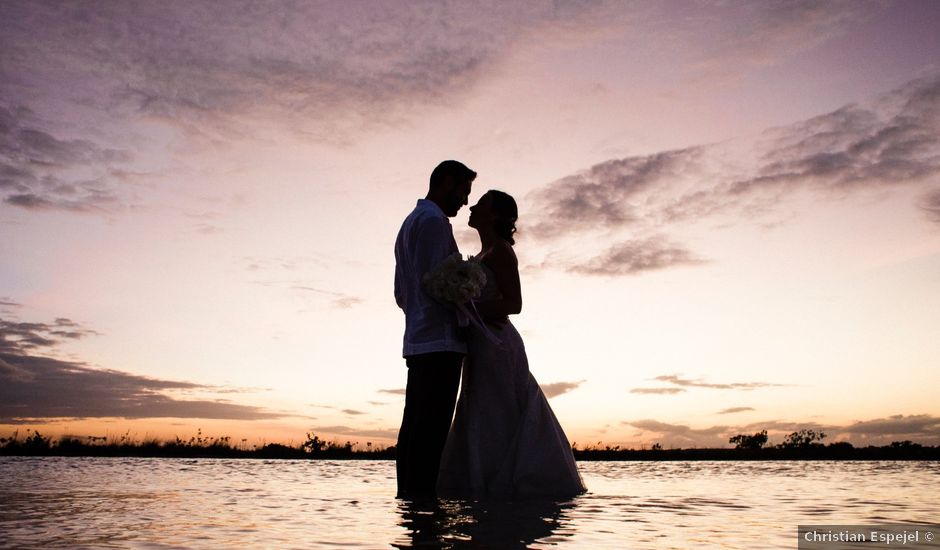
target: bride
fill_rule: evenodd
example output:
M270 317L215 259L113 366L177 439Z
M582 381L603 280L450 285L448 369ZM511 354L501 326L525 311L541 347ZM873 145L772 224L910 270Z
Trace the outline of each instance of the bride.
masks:
M519 499L536 497L569 498L585 491L568 441L538 384L530 372L522 339L506 316L521 312L521 293L517 259L513 250L517 206L513 198L504 192L490 189L470 210L469 225L479 232L482 249L477 258L487 275L487 283L475 305L492 335L487 335L472 324L468 338L468 354L464 364L461 389L454 420L443 451L437 489L439 495L478 498Z

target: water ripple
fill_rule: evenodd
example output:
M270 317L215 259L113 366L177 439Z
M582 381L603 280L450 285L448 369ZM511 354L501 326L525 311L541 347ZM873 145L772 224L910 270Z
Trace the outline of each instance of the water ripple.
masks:
M930 462L587 462L579 464L590 492L567 502L482 503L461 501L407 502L394 499L395 481L394 463L386 461L299 461L188 459L80 458L4 458L0 458L0 547L172 549L197 547L280 548L338 547L461 548L485 546L511 548L686 548L697 546L732 548L794 548L796 526L801 523L850 523L931 522L940 516L940 506L936 498L940 465Z

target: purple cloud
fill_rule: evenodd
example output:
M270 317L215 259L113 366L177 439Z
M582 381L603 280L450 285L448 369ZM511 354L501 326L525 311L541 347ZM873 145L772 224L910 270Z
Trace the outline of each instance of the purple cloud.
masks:
M739 140L607 161L551 183L529 194L523 202L525 229L530 236L555 247L536 268L557 268L589 274L628 275L655 269L702 263L702 258L666 234L667 228L733 215L744 221L771 217L789 197L808 192L822 200L837 200L852 194L900 188L934 187L940 180L940 75L914 80L866 104L853 104L802 122L766 131L757 140ZM570 257L563 256L565 239L577 238L579 254L586 236L608 249ZM921 209L932 219L937 219L940 200L933 190L922 200ZM621 239L622 232L656 237Z
M681 447L729 447L728 438L738 434L750 434L760 430L767 430L771 440L770 445L782 442L789 433L807 428L827 433L827 442L848 441L856 445L887 445L894 441L910 440L928 445L940 444L940 417L928 414L900 415L855 422L845 425L841 425L772 420L736 426L719 425L706 428L692 428L688 425L671 423L648 419L624 421L622 425L632 426L641 430L658 434L663 443Z
M580 274L617 276L634 274L684 265L694 265L706 262L681 246L670 242L662 237L642 240L628 240L614 245L605 252L582 264L573 264L568 267L568 271Z
M115 370L96 369L79 362L59 360L43 355L56 350L63 342L97 334L66 318L60 318L51 323L12 322L0 319L0 423L24 423L41 422L57 418L95 418L112 417L135 418L162 418L166 417L253 420L279 418L283 415L252 406L233 404L223 400L187 400L170 397L166 391L211 390L210 386L181 381L156 379Z
M696 60L692 68L697 80L725 81L741 74L744 70L775 65L802 52L812 49L842 34L850 28L878 15L885 6L874 1L839 0L822 2L814 0L774 1L743 4L702 4L697 12L693 5L686 20L689 27L685 32L708 36L708 42L697 42ZM713 29L713 25L719 27L720 31Z
M922 198L921 207L931 221L940 224L940 189L937 189L930 193L929 193Z
M126 179L146 175L155 152L164 146L154 142L140 121L154 121L176 131L175 138L187 144L212 143L214 147L273 129L297 131L308 140L344 145L354 141L362 132L406 120L418 110L459 101L483 79L486 70L526 31L564 25L570 32L578 15L593 10L592 3L492 5L483 10L473 4L397 3L316 3L233 0L222 10L210 3L174 0L158 3L135 0L94 6L54 2L0 3L0 65L0 192L6 204L32 210L101 211L127 202ZM348 299L337 306L353 305Z

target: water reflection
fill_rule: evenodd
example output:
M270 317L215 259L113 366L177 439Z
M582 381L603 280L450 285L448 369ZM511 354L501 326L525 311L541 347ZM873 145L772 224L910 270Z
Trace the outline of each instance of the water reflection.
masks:
M563 502L537 500L514 502L491 502L430 499L432 500L399 500L400 525L406 530L407 542L396 541L393 546L400 549L421 548L462 548L477 547L528 548L537 541L547 544L554 544L571 536L572 532L566 526L570 516L568 511L575 507L577 499Z
M930 523L940 516L940 464L936 462L772 462L586 462L578 465L592 491L569 502L484 503L463 501L407 502L395 499L395 464L391 461L298 461L38 458L0 457L0 548L297 548L512 548L633 548L652 550L672 548L795 549L797 524Z

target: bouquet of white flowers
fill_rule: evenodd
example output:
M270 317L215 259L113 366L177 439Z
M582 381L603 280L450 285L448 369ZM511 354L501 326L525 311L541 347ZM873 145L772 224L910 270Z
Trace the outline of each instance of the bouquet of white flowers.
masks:
M449 302L456 305L466 304L475 298L479 297L486 283L486 275L479 263L471 257L467 260L463 260L459 254L453 254L445 259L440 265L424 275L423 282L425 291L438 301Z
M480 317L472 300L480 296L487 280L486 274L479 262L471 257L467 260L463 260L460 254L455 253L447 258L439 265L431 271L425 274L422 281L426 292L435 299L442 302L453 304L456 311L458 326L465 327L472 323L481 331L483 335L497 345L501 345L501 341L492 333Z

